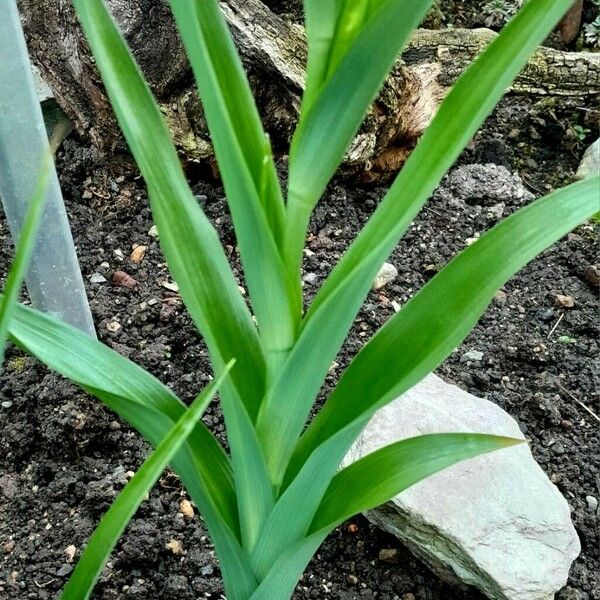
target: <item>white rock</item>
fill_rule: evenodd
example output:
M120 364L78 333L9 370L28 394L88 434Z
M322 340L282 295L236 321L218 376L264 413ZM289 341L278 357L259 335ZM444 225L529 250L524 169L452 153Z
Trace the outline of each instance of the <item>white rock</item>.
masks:
M380 269L374 280L373 287L374 290L378 290L394 280L398 276L398 272L395 266L390 263L385 262Z
M600 138L588 147L583 157L575 176L575 178L580 180L586 178L600 175Z
M90 277L90 282L98 284L105 283L107 280L103 275L97 272L94 272Z
M155 238L158 237L158 229L156 225L152 225L148 232L148 235Z
M579 553L580 543L571 521L569 505L534 460L527 445L522 444L460 463L413 486L385 505L367 513L370 520L398 537L417 555L436 571L477 587L494 600L550 600L566 583L570 566ZM447 432L483 432L523 438L516 421L492 402L475 397L431 374L419 384L376 414L346 458L346 464L398 440L426 433Z

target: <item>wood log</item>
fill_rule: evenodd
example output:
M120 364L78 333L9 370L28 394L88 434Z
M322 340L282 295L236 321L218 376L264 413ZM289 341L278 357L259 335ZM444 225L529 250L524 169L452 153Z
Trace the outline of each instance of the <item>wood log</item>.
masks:
M365 120L345 159L346 168L376 174L397 170L432 117L451 84L496 35L488 29L468 30L416 30ZM101 81L69 0L18 0L32 58L54 93L58 103L72 120L77 130L105 153L124 147ZM305 74L306 44L303 27L285 21L259 0L226 0L221 5L247 70L259 109L276 148L285 148L297 120ZM108 0L109 5L156 96L171 128L176 145L184 161L199 162L213 155L202 112L186 57L167 6L163 0ZM600 92L600 54L563 51L540 47L510 90L515 93L582 97Z

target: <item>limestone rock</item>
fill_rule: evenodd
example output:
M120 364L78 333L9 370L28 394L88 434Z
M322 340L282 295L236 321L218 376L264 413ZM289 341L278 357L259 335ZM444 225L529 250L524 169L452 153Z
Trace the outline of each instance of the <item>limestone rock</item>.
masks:
M448 196L455 201L461 201L471 205L493 207L508 202L512 203L525 204L533 200L534 195L525 188L519 176L510 172L506 167L490 163L488 164L473 164L460 166L452 170L444 180L435 196Z
M457 464L413 486L386 504L368 513L368 518L382 528L395 535L438 574L473 585L493 600L550 600L556 591L565 585L571 563L579 554L580 544L570 517L570 510L566 501L534 460L526 444L488 454ZM427 433L446 432L480 432L523 438L516 421L494 403L471 395L431 374L419 384L376 414L344 460L347 464L397 440Z
M381 267L378 273L375 278L373 285L373 290L378 290L382 288L386 285L394 280L398 275L398 271L395 266L390 263L385 262Z
M576 179L581 180L586 178L600 175L600 138L593 143L593 144L589 146L584 155L575 176Z

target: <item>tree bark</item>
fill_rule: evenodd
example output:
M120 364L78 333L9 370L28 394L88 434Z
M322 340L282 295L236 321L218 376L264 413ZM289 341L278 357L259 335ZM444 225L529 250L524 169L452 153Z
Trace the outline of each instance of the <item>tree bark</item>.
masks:
M418 30L413 35L346 155L345 164L354 171L367 172L366 178L398 169L433 116L452 83L497 34L483 30ZM109 152L123 144L102 84L69 0L18 0L31 55L54 93L58 103L72 120L79 133L87 137L102 151ZM186 57L167 6L163 0L108 0L109 5L158 100L172 131L177 148L185 161L197 162L213 155L205 123ZM303 27L284 21L259 0L228 0L221 4L245 65L265 126L277 145L287 143L297 120L305 74L306 45ZM586 96L600 92L600 55L592 53L569 53L541 47L511 88L513 92L563 96Z

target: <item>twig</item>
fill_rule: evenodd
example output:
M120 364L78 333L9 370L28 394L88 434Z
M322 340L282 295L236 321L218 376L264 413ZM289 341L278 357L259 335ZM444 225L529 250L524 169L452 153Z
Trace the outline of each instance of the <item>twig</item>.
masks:
M591 409L582 402L573 394L559 383L557 381L557 386L564 392L574 401L589 413L595 419L600 423L600 417Z
M552 328L547 336L547 339L551 339L550 338L555 331L562 320L564 316L564 314L566 313L562 312L558 319Z
M50 580L46 582L41 584L37 582L38 581L34 579L34 581L35 585L39 588L43 588L47 586L56 581L54 578L51 578Z

